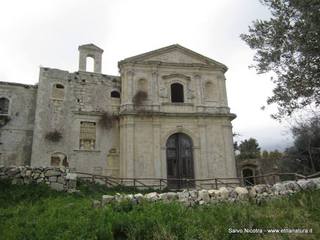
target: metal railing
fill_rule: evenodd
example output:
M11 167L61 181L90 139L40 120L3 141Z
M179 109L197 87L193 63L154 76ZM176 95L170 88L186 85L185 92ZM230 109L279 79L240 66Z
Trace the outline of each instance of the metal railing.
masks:
M272 173L263 175L246 177L220 178L193 179L177 178L124 178L107 176L88 173L82 172L74 172L78 174L78 178L92 182L99 182L111 187L123 186L132 187L136 189L145 189L152 188L162 190L166 188L171 190L176 189L183 189L204 188L217 189L222 186L228 187L231 186L236 186L253 185L261 183L274 184L277 182L282 182L281 178L287 180L293 180L306 179L318 176L320 176L320 172L312 175L306 176L296 173Z

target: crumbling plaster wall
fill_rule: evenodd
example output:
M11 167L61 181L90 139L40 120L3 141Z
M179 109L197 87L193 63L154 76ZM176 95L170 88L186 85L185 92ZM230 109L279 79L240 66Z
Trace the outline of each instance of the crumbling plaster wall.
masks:
M68 164L70 168L74 168L78 171L91 172L99 174L103 174L107 169L107 157L110 151L119 153L119 132L117 123L110 129L105 128L99 124L99 120L104 112L113 113L118 113L119 101L110 98L111 91L115 90L120 91L119 77L100 74L99 73L79 72L71 73L57 69L41 68L40 72L39 87L34 134L32 161L32 166L50 166L50 161L52 154L59 152L64 153L67 157ZM94 150L81 150L79 145L80 129L80 121L96 122L96 146ZM52 98L52 91L54 84L60 84L64 86L64 95L63 99L56 99ZM45 138L47 132L57 130L62 133L62 139L58 142L51 142Z
M29 165L31 158L31 151L32 141L34 122L35 104L37 91L37 87L35 86L20 84L0 82L0 96L9 99L9 109L8 116L10 120L0 128L0 165Z

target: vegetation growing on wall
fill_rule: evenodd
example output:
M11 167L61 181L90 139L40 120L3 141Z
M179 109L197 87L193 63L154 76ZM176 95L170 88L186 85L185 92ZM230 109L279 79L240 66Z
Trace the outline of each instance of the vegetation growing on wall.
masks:
M132 100L133 104L136 106L140 106L142 105L144 101L146 101L148 96L147 92L143 91L138 91L134 96Z
M105 128L108 129L112 128L114 125L116 120L118 120L118 117L107 112L104 112L101 116L100 121L99 119L99 124Z
M45 136L45 139L52 142L59 142L62 138L63 137L61 132L57 130L52 130L54 131L47 132Z
M0 116L0 128L1 128L7 124L11 119L9 116L3 115L5 116Z

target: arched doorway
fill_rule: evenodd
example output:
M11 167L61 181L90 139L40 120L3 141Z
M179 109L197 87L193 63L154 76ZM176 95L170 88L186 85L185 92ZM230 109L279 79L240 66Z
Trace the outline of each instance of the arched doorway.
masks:
M63 153L57 152L51 155L51 164L49 165L56 167L64 166L65 167L69 167L69 164L67 160L67 156Z
M254 176L255 175L253 170L249 168L246 168L242 170L242 173L245 187L246 186L250 186L255 185L255 181Z
M192 150L193 146L191 138L187 135L183 133L175 133L168 138L166 145L167 170L168 186L170 188L177 188L190 187L194 186L194 182L190 181L182 180L185 179L194 179L194 173L193 154Z

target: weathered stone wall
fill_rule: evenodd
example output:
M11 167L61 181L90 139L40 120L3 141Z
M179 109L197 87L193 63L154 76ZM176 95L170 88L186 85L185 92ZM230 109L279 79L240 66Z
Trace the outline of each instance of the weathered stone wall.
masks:
M120 126L121 130L121 169L122 171L121 176L126 177L146 177L167 178L166 141L173 133L184 133L191 137L193 145L193 155L195 178L199 179L203 178L222 177L235 177L235 168L234 157L232 149L232 140L231 136L232 132L232 128L229 120L224 118L218 118L206 117L196 118L192 116L153 116L130 116L121 117L121 122Z
M0 179L7 179L11 180L12 184L28 184L32 183L43 184L47 184L51 188L58 191L65 191L72 192L76 191L77 175L69 172L69 169L63 168L41 167L31 167L25 166L17 167L11 166L13 167L8 167L0 166Z
M0 164L11 165L21 165L30 162L31 151L31 165L35 167L63 165L79 171L110 176L133 177L148 177L167 178L166 141L171 135L177 133L184 133L192 139L193 145L194 178L236 177L232 138L232 129L231 120L236 116L230 113L227 100L225 77L226 67L222 64L193 52L178 45L174 45L135 57L119 62L120 77L101 74L101 57L103 50L92 44L80 46L80 71L72 73L58 69L40 68L39 81L37 87L23 85L16 87L0 86L0 95L8 95L12 100L12 121L1 131L4 144L0 146ZM95 142L91 150L80 148L80 122L92 122L96 124ZM141 115L133 104L132 98L141 87L148 93L148 98L144 102L142 112L150 114ZM178 83L183 85L184 102L173 103L170 88L171 83ZM111 129L104 128L99 122L105 112L119 116L119 120L115 121ZM85 61L87 57L95 57L95 72L86 72ZM115 90L121 93L121 98L112 98L110 93ZM53 133L60 138L56 142L46 137Z
M9 104L8 115L9 121L5 124L0 124L0 165L21 165L30 164L31 156L32 139L33 133L34 122L35 106L37 90L36 86L12 83L0 82L0 98L4 98L9 99Z
M113 90L120 91L119 77L109 76L101 74L85 72L79 72L71 73L57 69L41 68L37 100L37 104L31 164L34 166L50 166L52 155L61 154L65 156L69 167L80 171L98 174L110 174L107 164L107 159L109 154L119 154L119 133L117 121L111 129L107 129L100 124L99 121L104 112L118 115L120 99L112 99L110 95ZM80 149L80 121L87 121L96 123L96 138L95 149L87 150ZM57 142L47 141L46 136L47 132L57 130L62 134L61 140ZM61 84L64 88L64 92L63 97L57 98L53 97L52 92L55 84ZM117 174L114 168L111 174Z
M262 184L251 187L220 187L219 189L205 190L191 190L189 191L185 190L181 192L171 192L161 193L153 192L145 194L137 193L139 194L117 194L113 196L111 195L103 195L101 201L94 201L93 203L95 207L103 206L112 202L131 201L138 204L142 201L149 201L154 202L159 201L166 202L177 201L188 206L208 204L229 201L227 202L250 201L258 203L278 197L290 195L300 191L311 190L320 190L320 178L314 178L305 180L279 182L274 185L270 185Z
M236 177L236 173L233 146L231 121L235 116L231 114L228 106L224 73L226 69L218 64L209 65L203 58L198 57L179 47L170 46L168 50L157 50L148 57L143 55L123 60L119 64L121 76L122 92L120 111L120 177L156 177L167 178L166 141L171 135L177 133L184 133L192 139L193 145L194 178L230 177ZM178 83L183 85L184 102L171 103L171 83ZM139 83L144 80L144 90L149 96L141 108L134 105L132 98L141 87Z

